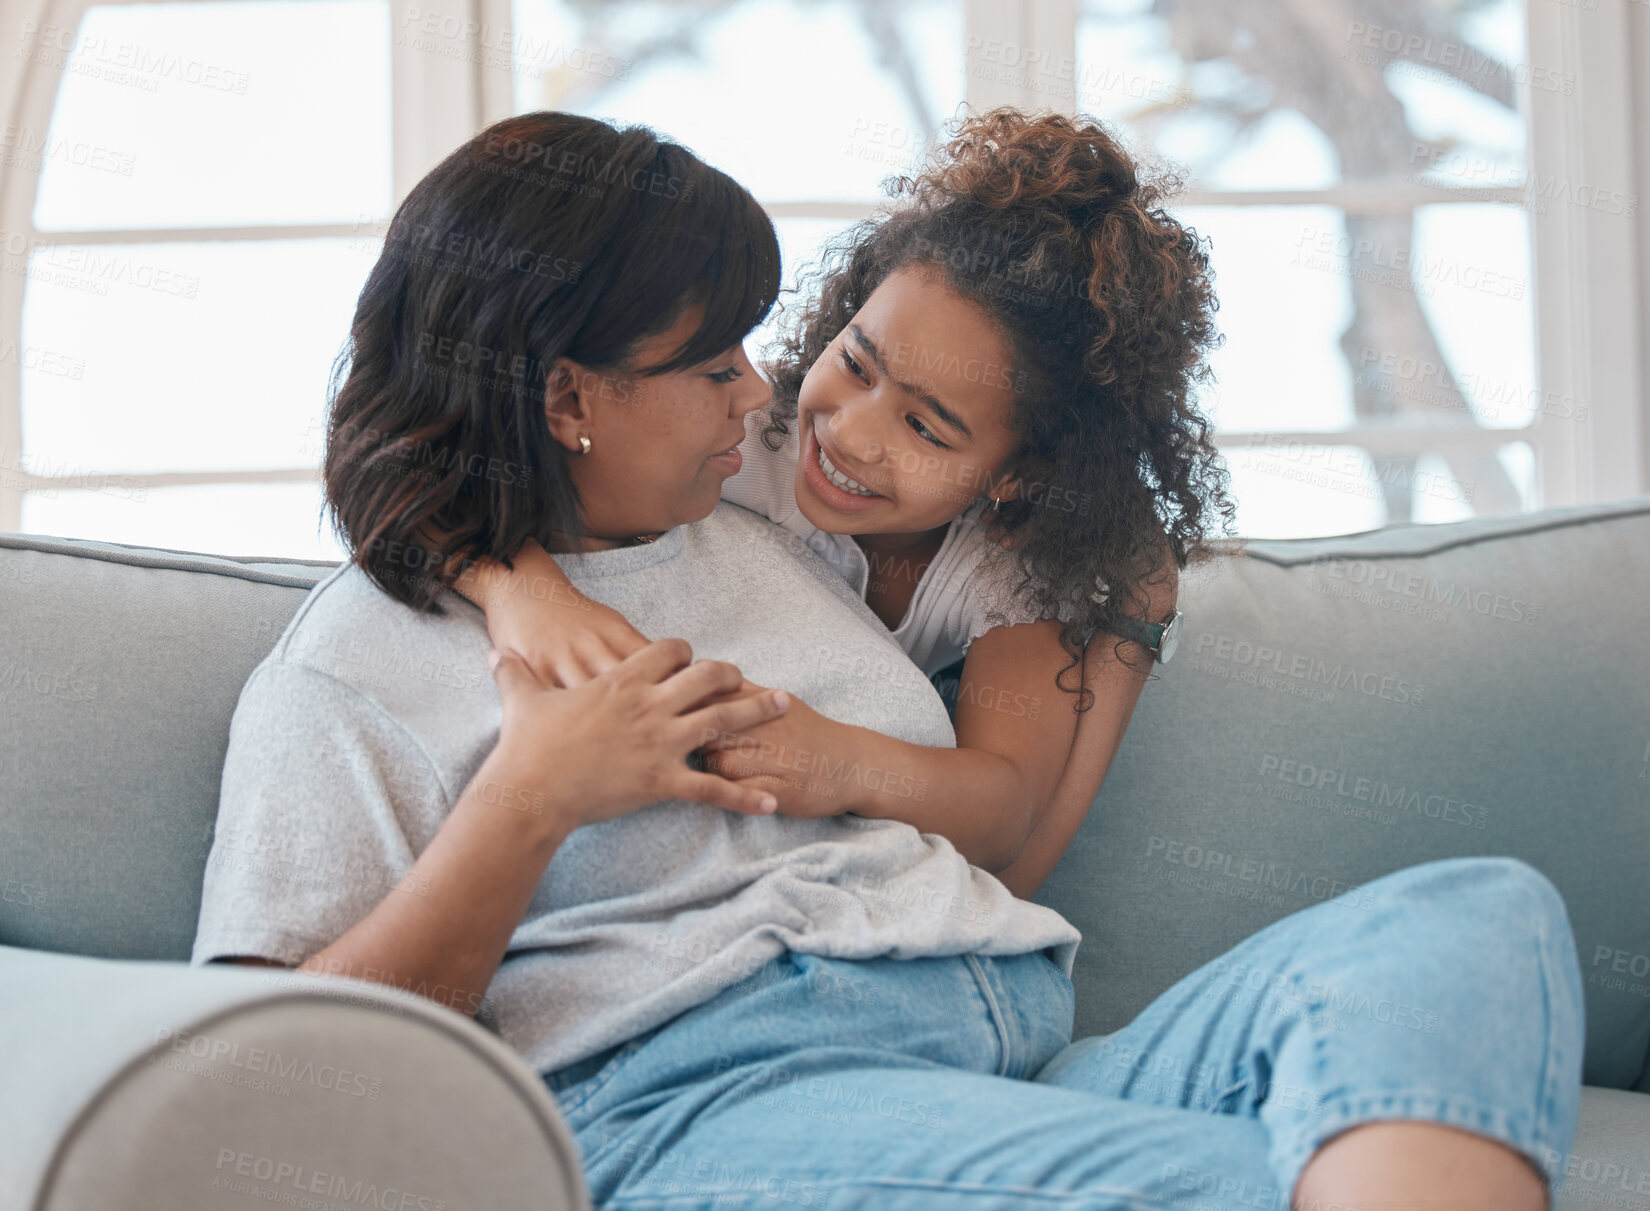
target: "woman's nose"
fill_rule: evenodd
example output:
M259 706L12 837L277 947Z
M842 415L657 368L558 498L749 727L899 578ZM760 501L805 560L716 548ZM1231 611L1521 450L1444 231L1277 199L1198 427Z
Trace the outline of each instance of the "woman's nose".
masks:
M742 417L748 413L766 406L772 401L773 393L772 384L752 369L742 377L734 394L734 416Z
M736 417L742 417L748 413L766 406L772 401L773 393L772 384L758 371L741 349L739 361L744 374L737 380L733 396L733 412Z

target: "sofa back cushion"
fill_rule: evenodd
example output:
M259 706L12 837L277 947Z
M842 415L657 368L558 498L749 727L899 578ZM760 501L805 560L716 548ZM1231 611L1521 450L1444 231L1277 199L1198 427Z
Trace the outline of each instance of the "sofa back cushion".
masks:
M79 540L0 533L0 794L0 944L106 957L188 960L195 931L204 866L212 834L229 725L242 685L316 582L336 565L277 559L242 559Z
M1062 913L1086 935L1076 958L1077 1036L1114 1031L1178 979L1274 920L1400 867L1441 857L1500 854L1524 859L1547 875L1564 896L1575 933L1587 1003L1587 1083L1650 1090L1650 565L1650 496L1601 505L1428 526L1395 526L1345 537L1249 543L1247 555L1182 574L1183 633L1177 655L1148 682L1099 796L1062 862L1034 898Z
M1393 869L1434 858L1478 854L1519 856L1547 874L1567 899L1587 994L1587 1082L1650 1090L1650 599L1650 496L1604 505L1436 526L1401 526L1336 538L1262 542L1182 578L1183 637L1179 654L1148 683L1099 797L1061 864L1036 896L1084 931L1076 967L1078 1036L1115 1030L1178 978L1272 921ZM0 533L0 943L115 958L187 959L193 938L230 720L243 682L331 563L229 557Z

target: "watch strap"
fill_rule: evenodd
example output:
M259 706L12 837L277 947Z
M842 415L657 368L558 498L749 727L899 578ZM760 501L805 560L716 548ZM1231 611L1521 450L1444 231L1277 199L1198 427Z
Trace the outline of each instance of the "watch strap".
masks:
M1120 615L1109 628L1112 634L1139 643L1153 653L1154 659L1159 655L1164 631L1167 624L1144 623L1139 620Z

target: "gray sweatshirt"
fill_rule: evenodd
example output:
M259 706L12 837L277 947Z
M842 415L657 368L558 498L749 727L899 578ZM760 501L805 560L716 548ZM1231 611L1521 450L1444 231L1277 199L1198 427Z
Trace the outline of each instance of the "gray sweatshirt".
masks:
M1043 949L1069 976L1081 934L1054 910L1015 898L994 876L968 863L945 838L897 821L843 814L816 819L747 816L696 802L673 799L573 831L550 862L481 1005L469 1007L541 1072L553 1071L645 1032L739 982L784 950L849 959L962 954L1010 955ZM334 941L390 894L429 894L407 874L497 741L501 701L484 657L490 646L483 612L458 595L443 594L446 617L421 615L386 595L347 562L316 586L244 687L233 718L192 963L233 955L259 956L295 965ZM618 610L649 637L684 637L697 657L732 661L755 683L787 689L824 715L924 746L953 747L954 734L939 696L861 599L801 540L742 507L722 502L706 520L668 531L653 544L555 558L583 593ZM914 799L928 791L914 771L865 768L800 752L789 758L794 775L842 787L876 785ZM544 810L530 791L482 787L506 810Z

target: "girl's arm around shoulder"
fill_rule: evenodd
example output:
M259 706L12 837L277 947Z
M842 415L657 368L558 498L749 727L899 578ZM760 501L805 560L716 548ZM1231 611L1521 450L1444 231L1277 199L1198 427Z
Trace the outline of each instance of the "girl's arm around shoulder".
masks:
M1056 867L1083 822L1120 747L1141 691L1155 666L1145 648L1135 642L1119 642L1117 637L1099 632L1088 643L1083 668L1084 685L1095 695L1089 709L1076 717L1075 733L1055 790L1036 819L1018 857L994 874L1017 898L1030 900ZM1169 563L1164 574L1143 588L1149 596L1145 616L1151 622L1163 621L1176 606L1179 572Z
M580 593L554 558L536 541L529 539L515 556L513 570L492 559L481 559L463 571L454 586L456 591L484 610L490 636L496 648L517 652L550 685L572 689L613 666L650 642L622 614Z
M957 747L925 747L821 716L796 699L784 717L738 735L723 735L708 746L707 769L775 793L784 815L815 816L852 812L866 817L900 819L923 833L942 834L971 863L993 872L1015 860L1041 807L1051 795L1070 748L1076 719L1055 687L1055 674L1071 660L1058 643L1059 622L1047 621L995 629L976 640L965 666L956 723Z

